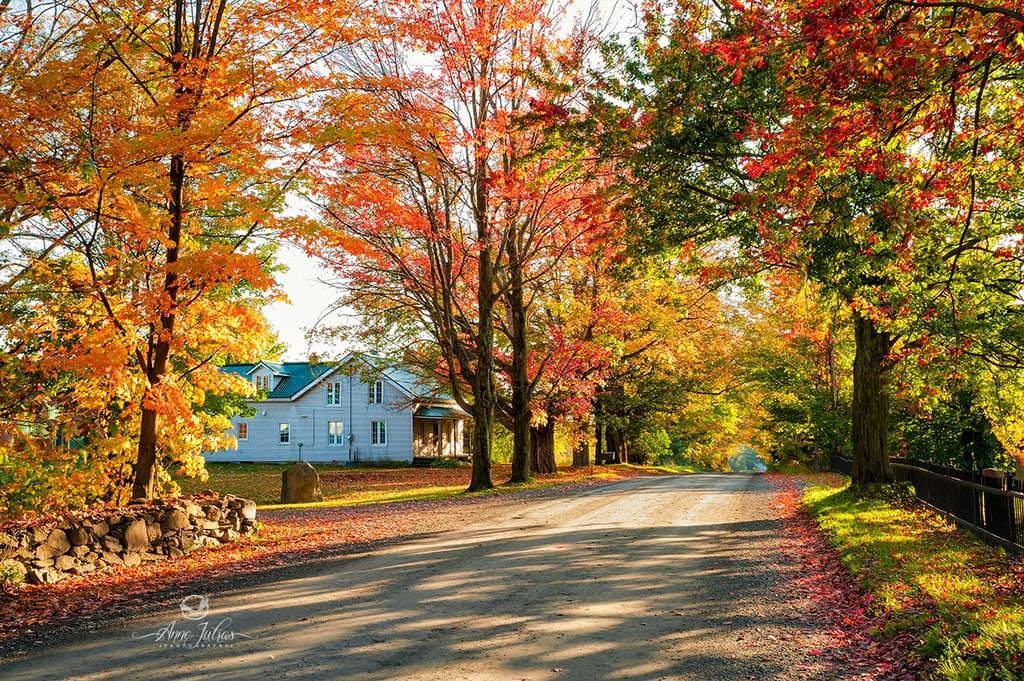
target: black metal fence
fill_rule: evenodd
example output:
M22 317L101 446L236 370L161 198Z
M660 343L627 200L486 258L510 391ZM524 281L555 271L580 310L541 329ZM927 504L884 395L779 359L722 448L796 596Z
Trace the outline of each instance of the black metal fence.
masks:
M831 457L831 471L848 476L852 474L852 461L839 455L833 454Z
M997 470L965 471L917 460L893 457L891 463L894 475L898 481L911 483L918 499L942 512L947 513L960 523L966 525L987 541L1004 547L1016 554L1024 553L1024 495L1018 481ZM852 465L851 460L833 457L833 470L849 476Z

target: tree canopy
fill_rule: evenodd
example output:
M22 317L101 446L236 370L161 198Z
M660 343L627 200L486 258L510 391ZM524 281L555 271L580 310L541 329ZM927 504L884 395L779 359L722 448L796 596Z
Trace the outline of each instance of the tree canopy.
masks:
M3 150L0 249L5 390L11 390L10 419L4 422L5 462L16 473L26 468L69 467L63 474L96 476L92 494L123 498L122 484L131 482L131 496L150 498L172 462L195 474L202 471L201 452L226 445L230 438L226 416L204 408L206 394L251 393L250 386L217 370L226 359L266 353L272 337L259 308L274 293L274 243L296 220L282 216L285 202L308 152L288 142L303 123L303 110L294 103L316 89L315 64L339 37L335 2L321 5L336 15L315 15L316 4L287 2L237 3L226 0L54 2L7 7L0 17L4 128L0 133Z
M960 3L864 2L752 2L718 8L695 1L648 8L643 35L632 42L627 67L605 101L626 101L637 131L625 137L635 171L653 179L654 189L639 197L639 246L672 253L693 253L692 243L721 243L726 257L703 265L740 278L770 269L790 271L815 283L826 296L842 301L852 318L854 344L851 440L856 482L889 481L889 403L908 389L954 392L968 371L1017 368L1021 241L1019 176L1007 171L1019 166L1021 23L1013 9ZM897 369L912 362L944 366L945 374L938 384L896 387ZM989 401L987 408L993 422L1011 422ZM1004 446L1014 450L1020 443L1006 439Z
M672 455L722 467L736 444L752 444L776 463L820 463L826 454L851 453L856 483L888 482L893 451L974 466L1024 461L1024 316L1021 305L1024 282L1024 16L1014 4L929 0L681 0L639 3L636 24L617 36L600 36L594 14L576 16L545 0L366 2L271 0L49 0L0 3L0 443L0 483L8 509L160 494L171 465L202 475L203 451L231 445L230 421L253 388L217 370L228 359L260 359L276 350L260 308L277 296L275 248L280 239L295 240L337 272L343 298L363 315L360 341L440 379L475 417L473 490L491 487L490 440L496 419L513 431L513 482L554 469L554 427L571 432L571 441L633 461ZM295 210L301 195L314 210Z

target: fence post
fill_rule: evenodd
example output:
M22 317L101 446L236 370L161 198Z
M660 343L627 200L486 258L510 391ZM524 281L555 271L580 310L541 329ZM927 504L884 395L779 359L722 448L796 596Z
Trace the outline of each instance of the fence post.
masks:
M985 528L990 532L1009 541L1016 539L1011 532L1010 521L1010 498L1001 494L992 494L985 492L984 497ZM991 468L982 469L983 486L1003 491L1004 487L1004 472Z

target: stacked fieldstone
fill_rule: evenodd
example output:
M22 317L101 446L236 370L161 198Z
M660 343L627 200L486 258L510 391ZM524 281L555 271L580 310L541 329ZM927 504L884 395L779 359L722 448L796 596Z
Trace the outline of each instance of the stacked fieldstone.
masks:
M142 563L180 557L197 548L216 547L256 532L256 505L253 501L226 495L222 497L200 496L164 501L142 502L84 518L68 518L30 527L10 527L0 531L0 567L19 571L29 583L53 583L69 575L79 575L114 565L134 566Z

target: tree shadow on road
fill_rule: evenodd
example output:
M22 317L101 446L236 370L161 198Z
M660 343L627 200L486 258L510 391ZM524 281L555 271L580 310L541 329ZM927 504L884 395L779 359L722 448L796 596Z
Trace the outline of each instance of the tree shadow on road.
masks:
M795 568L775 550L779 524L770 518L747 520L706 518L695 524L646 527L598 514L581 527L563 528L548 524L506 526L495 529L422 534L370 556L326 557L303 565L267 570L246 587L226 594L216 581L194 585L193 593L210 594L209 629L229 619L226 629L238 635L215 646L166 646L150 635L173 621L188 628L174 603L119 631L85 636L60 655L72 655L87 679L320 679L661 679L828 678L800 646L808 626L780 591ZM18 678L67 678L47 675L48 665L29 662L18 668ZM658 494L657 489L639 489L638 494Z

